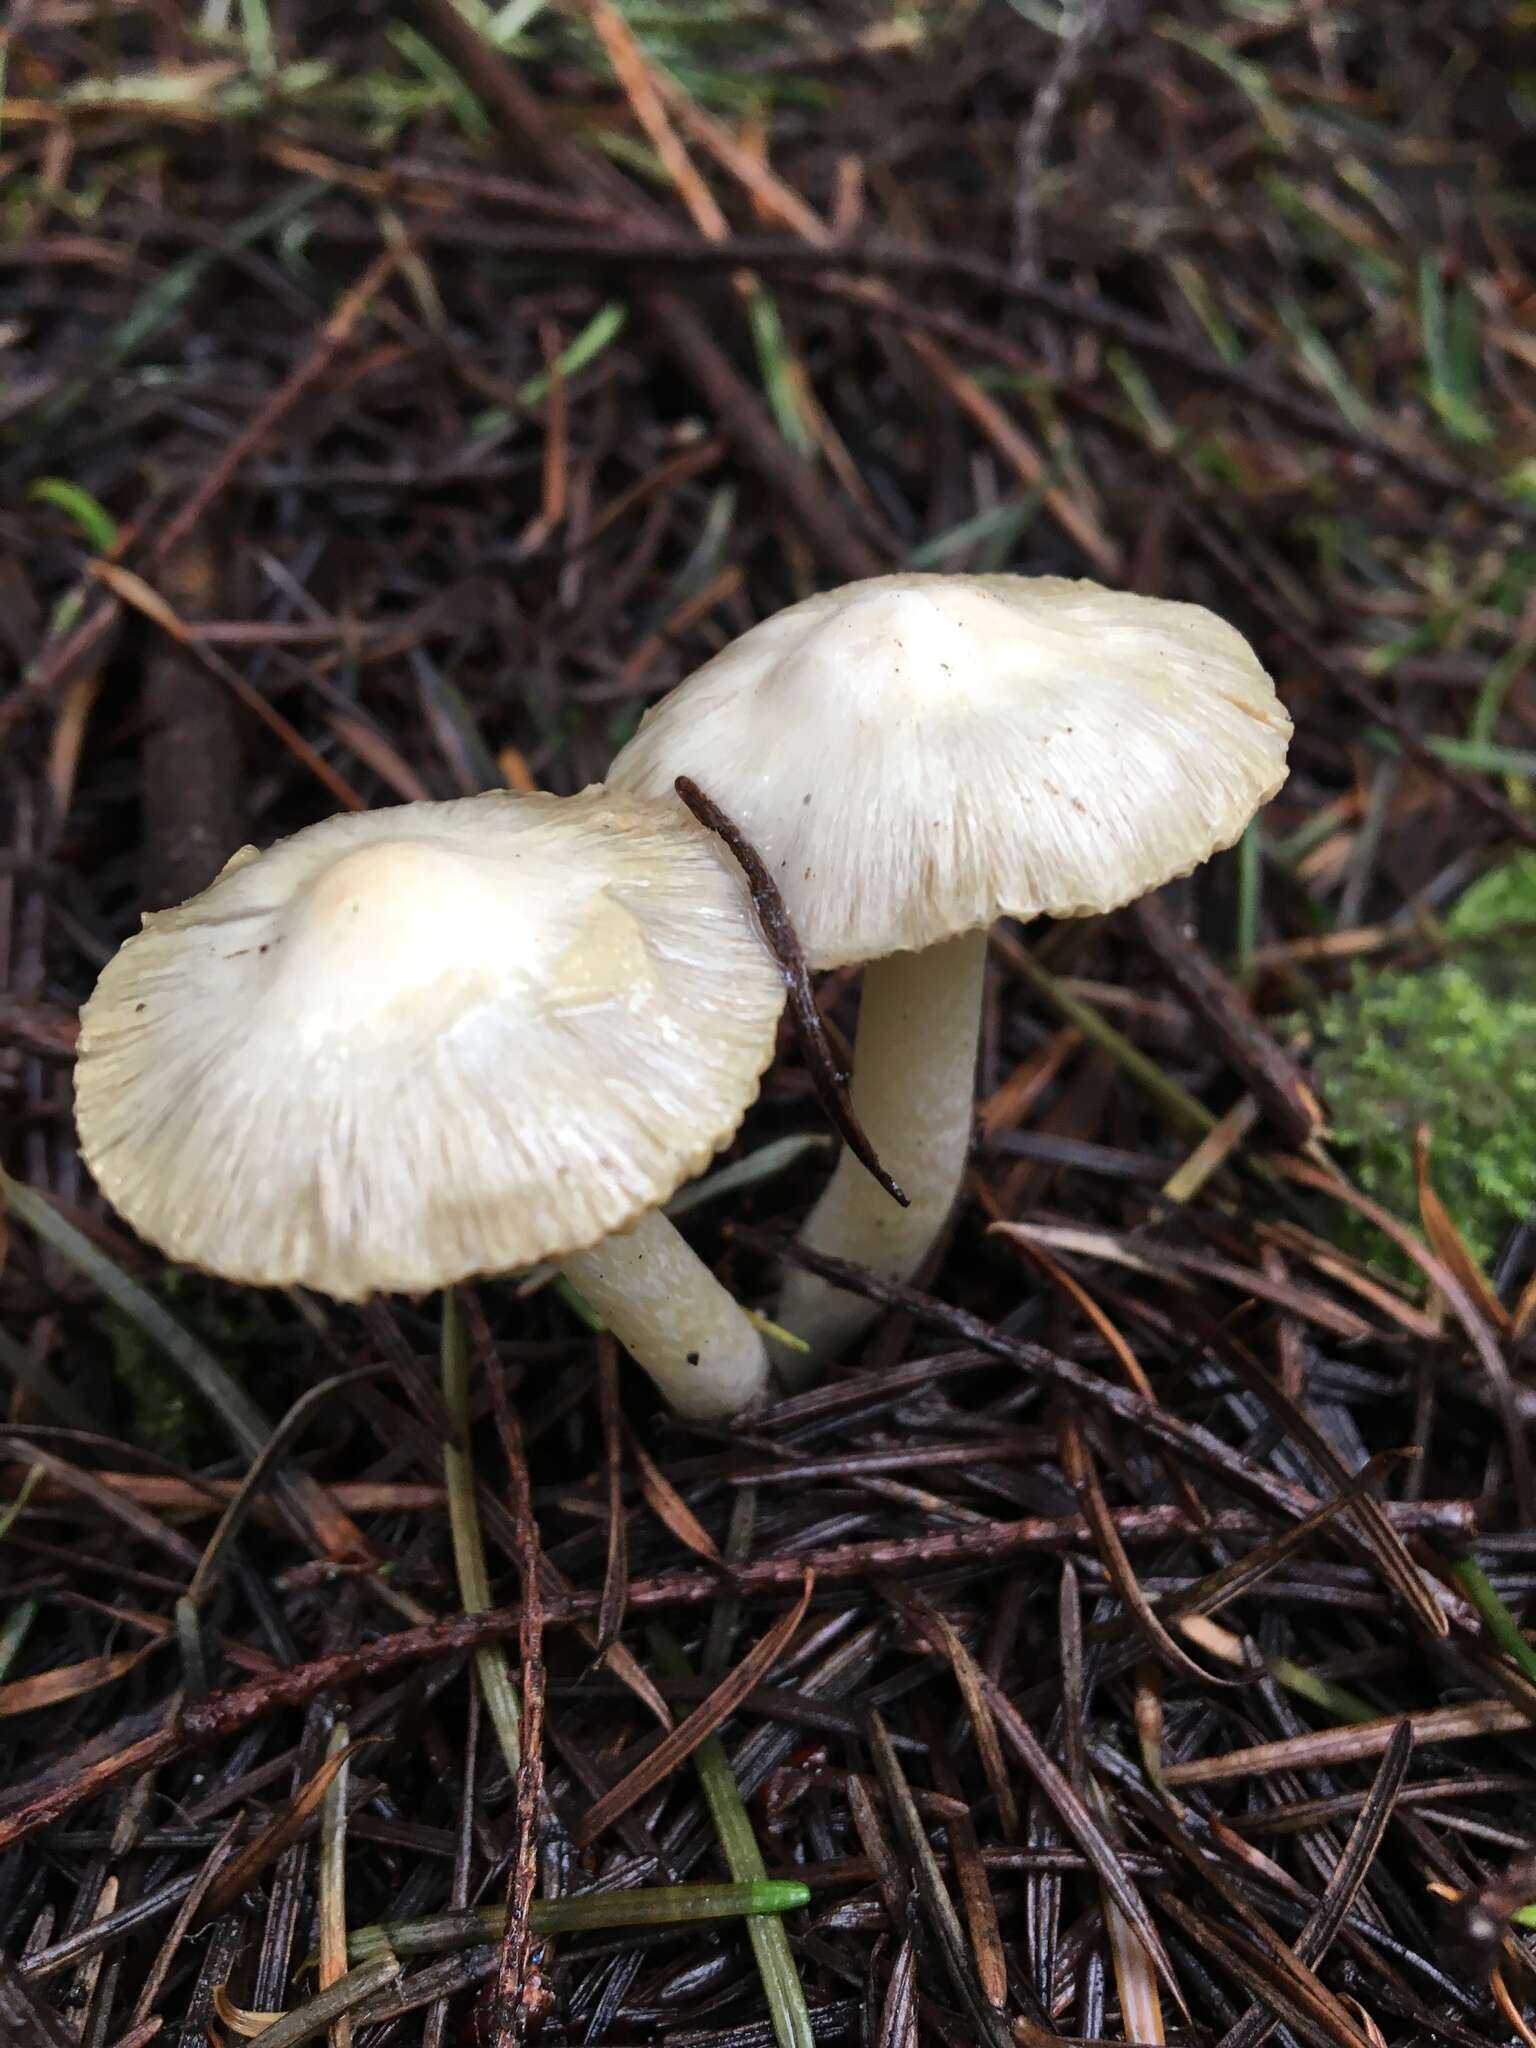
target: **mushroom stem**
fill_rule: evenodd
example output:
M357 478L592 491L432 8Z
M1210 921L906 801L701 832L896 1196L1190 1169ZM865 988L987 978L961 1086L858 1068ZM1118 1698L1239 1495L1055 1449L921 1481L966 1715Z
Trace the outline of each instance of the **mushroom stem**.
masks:
M907 1279L918 1269L946 1220L959 1189L970 1142L975 1066L986 958L986 932L977 930L915 952L898 953L872 962L865 968L851 1091L854 1109L880 1160L909 1197L910 1207L900 1209L846 1150L799 1235L809 1248L863 1265L887 1278ZM877 1313L874 1305L806 1272L790 1271L780 1296L775 1319L812 1346L808 1355L775 1350L775 1367L789 1385L802 1384L857 1336Z
M608 1325L620 1344L655 1382L677 1413L696 1420L717 1421L730 1417L769 1389L768 1359L763 1340L743 1311L660 1211L650 1211L628 1232L611 1235L590 1249L566 1257L560 1269Z

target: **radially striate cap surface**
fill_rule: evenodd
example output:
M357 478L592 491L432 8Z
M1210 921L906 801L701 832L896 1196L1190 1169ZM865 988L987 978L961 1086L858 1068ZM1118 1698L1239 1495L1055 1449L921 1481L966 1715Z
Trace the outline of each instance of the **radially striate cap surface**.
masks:
M1078 916L1111 910L1190 870L1238 838L1254 812L1283 784L1291 723L1256 656L1236 629L1203 607L1109 590L1090 581L1015 575L906 574L877 577L814 596L766 619L733 642L655 705L609 769L608 786L660 797L685 773L731 814L772 868L812 966L830 967L923 947L1005 916Z
M674 806L592 788L575 797L500 794L333 817L260 852L244 848L201 896L147 918L107 966L83 1012L75 1100L84 1156L103 1191L136 1230L175 1259L258 1285L304 1284L346 1301L384 1290L415 1292L583 1249L661 1203L734 1134L771 1057L784 990L737 872Z

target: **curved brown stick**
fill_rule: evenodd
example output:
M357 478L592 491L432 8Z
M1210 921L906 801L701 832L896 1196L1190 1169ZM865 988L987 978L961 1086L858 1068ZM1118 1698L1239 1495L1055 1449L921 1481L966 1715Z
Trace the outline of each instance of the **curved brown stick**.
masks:
M679 776L673 785L681 800L704 827L719 836L745 874L766 942L779 963L788 988L790 1008L801 1050L823 1109L851 1151L886 1192L903 1208L910 1206L908 1197L882 1166L853 1109L844 1078L833 1059L822 1018L816 1004L804 955L784 898L760 854L728 815L687 776Z

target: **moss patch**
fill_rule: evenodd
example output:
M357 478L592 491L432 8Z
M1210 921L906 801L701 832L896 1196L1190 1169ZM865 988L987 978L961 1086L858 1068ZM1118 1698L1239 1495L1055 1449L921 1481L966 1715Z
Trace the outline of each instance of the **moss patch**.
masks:
M1315 1073L1331 1112L1334 1137L1364 1190L1411 1223L1417 1215L1413 1170L1413 1134L1420 1121L1431 1127L1433 1183L1476 1255L1486 1265L1495 1260L1510 1230L1536 1207L1536 952L1530 935L1508 929L1536 923L1536 855L1523 855L1484 876L1465 894L1446 924L1453 936L1491 938L1465 957L1412 975L1357 972L1350 990L1332 1000L1321 1015ZM1366 1225L1357 1223L1358 1248L1380 1261L1382 1239Z

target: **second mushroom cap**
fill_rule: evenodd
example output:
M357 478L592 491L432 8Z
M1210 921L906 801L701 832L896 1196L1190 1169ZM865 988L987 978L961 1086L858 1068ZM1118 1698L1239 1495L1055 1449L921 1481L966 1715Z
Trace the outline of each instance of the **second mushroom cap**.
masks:
M609 771L609 785L659 797L684 773L719 800L758 848L779 880L812 966L831 967L924 947L1002 916L1085 915L1125 904L1228 846L1283 780L1290 722L1246 641L1226 622L1197 606L1112 591L1088 581L1011 575L951 576L907 573L871 579L814 596L766 619L724 649L652 709Z

